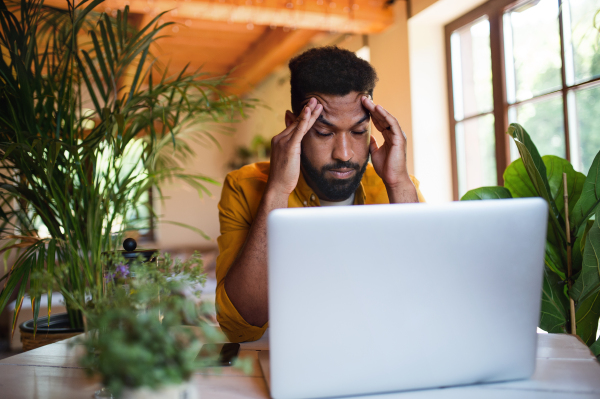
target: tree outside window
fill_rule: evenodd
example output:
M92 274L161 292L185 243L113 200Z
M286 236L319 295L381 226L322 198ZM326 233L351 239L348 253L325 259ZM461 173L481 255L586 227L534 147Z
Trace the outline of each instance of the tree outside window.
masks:
M451 136L453 147L454 196L456 200L470 189L482 186L502 184L502 174L507 165L519 155L505 134L509 123L518 122L527 129L542 155L555 155L567 158L579 172L588 170L595 155L600 148L600 17L600 0L492 0L446 26Z

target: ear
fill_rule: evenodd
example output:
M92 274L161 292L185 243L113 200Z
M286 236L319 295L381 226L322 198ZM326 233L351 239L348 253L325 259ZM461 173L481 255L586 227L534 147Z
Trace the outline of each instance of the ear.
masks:
M289 110L287 110L285 116L285 120L286 128L296 121L296 116Z

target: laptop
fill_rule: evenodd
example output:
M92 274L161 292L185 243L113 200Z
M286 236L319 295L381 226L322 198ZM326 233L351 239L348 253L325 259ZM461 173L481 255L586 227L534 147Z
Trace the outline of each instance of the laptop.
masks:
M411 204L282 209L271 212L268 219L269 299L269 386L274 399L316 398L379 393L529 378L534 373L537 343L536 329L540 313L548 209L545 200L534 198L504 200L459 202L435 205Z

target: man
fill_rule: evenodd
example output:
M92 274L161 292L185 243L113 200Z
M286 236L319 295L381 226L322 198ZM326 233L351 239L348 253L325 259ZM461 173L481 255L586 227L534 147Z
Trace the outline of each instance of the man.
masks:
M286 129L273 138L270 162L255 163L228 174L223 189L219 209L221 235L218 239L220 254L217 260L217 289L216 296L217 318L224 332L232 342L255 341L262 336L268 325L267 244L267 216L274 208L419 202L424 200L418 190L418 181L408 174L406 164L406 138L396 119L379 105L375 105L371 99L377 79L376 73L369 63L359 58L352 52L334 47L323 47L309 50L290 61L292 111L287 111L285 117ZM380 146L370 132L370 120L384 136L385 142ZM373 165L368 163L370 154Z

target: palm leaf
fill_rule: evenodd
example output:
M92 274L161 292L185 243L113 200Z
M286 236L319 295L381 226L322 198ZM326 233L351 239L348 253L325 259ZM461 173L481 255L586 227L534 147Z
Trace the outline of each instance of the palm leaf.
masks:
M170 75L151 50L168 24L157 24L160 14L139 31L127 24L128 7L114 19L94 11L102 0L86 0L76 5L68 1L68 10L57 10L36 1L6 4L0 0L0 45L7 56L0 58L0 173L5 189L0 191L2 226L18 227L24 237L36 237L39 221L49 230L50 239L33 243L13 242L6 250L22 250L8 273L0 297L0 312L16 289L20 301L27 292L27 283L31 288L34 316L38 317L41 286L37 276L44 273L56 274L63 262L67 276L61 289L72 309L83 309L87 292L94 298L101 294L101 253L115 248L119 234L134 227L137 210L148 206L143 193L152 188L161 196L160 183L178 179L197 190L200 195L210 194L205 184L216 184L214 180L201 175L183 173L186 161L195 155L186 140L194 140L218 143L212 133L219 131L206 124L239 120L254 103L225 95L220 89L226 82L227 76L212 78L200 70L189 72L185 70ZM134 78L127 94L119 87L120 79L130 73L131 64L135 66ZM137 163L130 168L125 162L129 150L140 145L141 151ZM95 110L95 127L86 130L84 106ZM193 134L184 130L192 126L198 127ZM51 302L51 287L46 290Z

